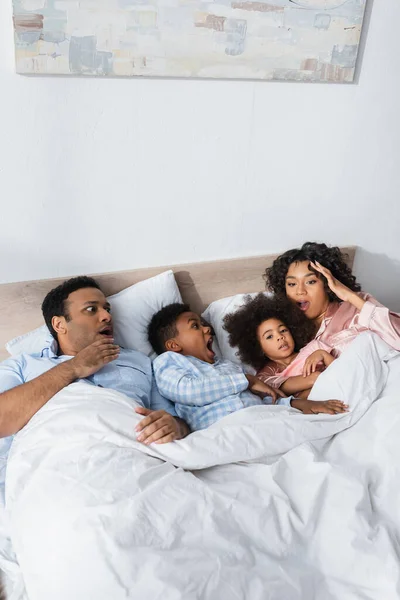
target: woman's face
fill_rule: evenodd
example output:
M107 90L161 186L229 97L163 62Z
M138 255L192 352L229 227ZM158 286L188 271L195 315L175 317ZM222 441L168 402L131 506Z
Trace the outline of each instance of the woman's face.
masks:
M272 318L260 324L257 331L257 336L262 349L265 355L271 360L277 360L290 357L294 352L295 344L292 335L286 326L279 320Z
M286 277L285 285L287 298L296 303L309 319L316 319L325 312L329 304L329 298L324 286L323 280L312 271L309 266L309 261L293 262L289 267Z

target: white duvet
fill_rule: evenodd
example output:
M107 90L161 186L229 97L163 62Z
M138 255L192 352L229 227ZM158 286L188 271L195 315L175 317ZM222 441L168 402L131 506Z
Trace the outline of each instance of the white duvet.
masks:
M315 399L339 398L351 405L349 414L307 416L286 407L253 407L233 414L209 428L173 444L145 446L136 441L134 428L140 417L134 411L134 402L120 393L75 382L50 400L15 438L8 461L6 485L6 505L11 531L11 541L21 570L14 577L14 597L35 600L334 600L399 600L400 589L400 357L373 334L361 334L318 380L312 392Z

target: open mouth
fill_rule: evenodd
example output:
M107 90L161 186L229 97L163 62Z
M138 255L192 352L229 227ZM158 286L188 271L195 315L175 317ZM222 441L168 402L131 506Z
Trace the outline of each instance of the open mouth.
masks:
M281 350L285 350L289 349L289 345L286 343L282 344L281 347L280 345L278 349Z
M214 358L215 354L215 353L212 348L213 343L213 339L214 338L210 337L207 342L206 344L207 350L212 358Z
M99 330L99 334L110 337L113 335L113 328L110 326L103 328L100 332Z
M297 302L297 304L299 307L303 312L307 311L310 305L310 302L306 301L301 301L303 302Z

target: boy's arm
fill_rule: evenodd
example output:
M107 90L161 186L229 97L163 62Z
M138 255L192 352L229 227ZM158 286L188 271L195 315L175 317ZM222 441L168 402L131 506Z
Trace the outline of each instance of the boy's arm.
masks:
M197 368L192 368L192 364L178 355L175 359L162 354L154 363L154 371L158 388L161 394L172 401L193 406L203 406L222 399L228 396L237 394L248 388L249 382L247 376L240 372L224 373L214 370L210 375L202 373Z
M315 401L304 399L296 398L291 401L291 406L299 410L305 414L317 414L321 413L332 414L338 414L348 412L349 406L345 404L341 401L335 400L319 401L315 400Z

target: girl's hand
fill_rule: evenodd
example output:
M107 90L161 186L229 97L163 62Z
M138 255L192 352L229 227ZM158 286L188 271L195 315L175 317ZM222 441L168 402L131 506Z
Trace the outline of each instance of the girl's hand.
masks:
M304 364L303 371L303 377L307 377L313 373L317 372L317 367L321 362L325 367L329 366L334 359L327 351L323 350L317 350L310 355L306 360Z
M263 399L266 396L270 396L275 404L279 398L285 397L285 394L279 389L273 387L263 382L255 376L248 374L246 374L249 384L248 389L253 393L257 395Z
M330 289L340 300L349 302L353 305L360 310L366 301L359 297L357 293L355 293L333 276L330 270L322 266L319 262L315 261L310 263L314 269L325 277L327 281L328 285Z

